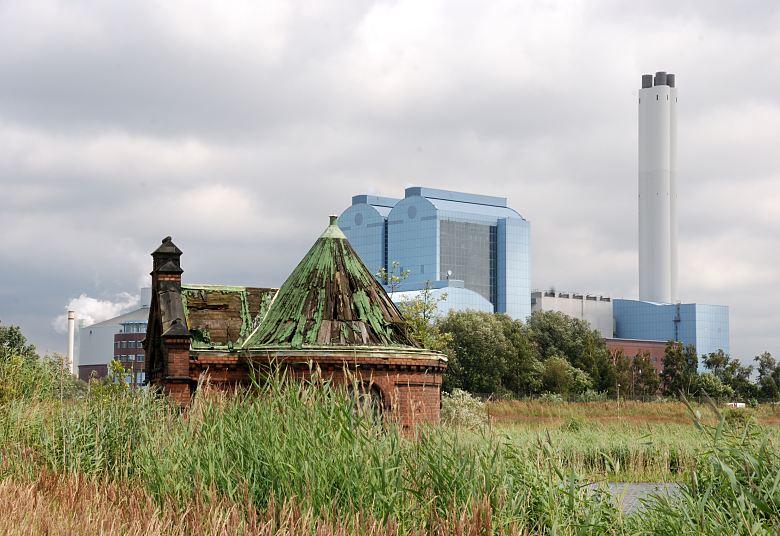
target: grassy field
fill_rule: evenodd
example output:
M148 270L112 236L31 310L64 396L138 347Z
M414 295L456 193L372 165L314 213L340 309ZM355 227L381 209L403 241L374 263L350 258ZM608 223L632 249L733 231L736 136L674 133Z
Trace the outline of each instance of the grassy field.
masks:
M495 424L508 423L519 423L532 428L563 423L567 419L576 418L585 419L591 422L614 423L661 424L691 424L691 415L684 402L674 401L645 402L621 400L619 404L614 400L599 402L549 402L541 400L517 400L488 402L486 408ZM756 408L750 408L741 411L755 417L759 424L780 425L780 404L761 404ZM702 414L703 421L715 425L717 418L706 403L691 402L692 408Z
M711 446L712 439L695 428L689 409L681 402L622 402L619 412L615 401L580 403L554 403L538 401L503 401L488 403L486 407L493 429L507 436L508 440L522 449L535 453L537 460L546 455L532 448L542 437L553 446L552 454L563 467L574 470L595 480L638 482L682 482L696 465L699 454ZM780 446L780 427L777 423L777 407L766 405L756 409L738 410L723 409L728 431L740 434L748 422L774 446ZM693 410L699 412L703 423L714 426L718 423L718 416L705 404L692 404Z
M598 406L564 405L528 410L549 412L557 421L538 423L509 418L478 431L445 426L421 430L414 439L355 415L347 397L326 385L287 384L277 379L252 393L199 395L186 415L157 397L125 393L66 401L13 399L0 407L0 533L149 534L656 534L673 527L669 534L769 533L780 526L780 462L773 432L766 425L730 426L724 419L689 424L650 424L598 421ZM617 511L605 493L587 486L594 477L630 476L651 476L651 480L681 480L685 485L679 499L660 499L641 512L626 516Z

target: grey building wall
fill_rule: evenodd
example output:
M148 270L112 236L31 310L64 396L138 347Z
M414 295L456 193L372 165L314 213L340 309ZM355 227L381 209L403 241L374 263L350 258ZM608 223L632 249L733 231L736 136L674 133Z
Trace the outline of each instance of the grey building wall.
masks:
M589 295L581 293L575 293L548 291L534 291L531 295L531 305L532 311L557 311L572 317L587 321L593 329L597 330L605 338L612 338L614 329L613 304L612 300L608 297Z

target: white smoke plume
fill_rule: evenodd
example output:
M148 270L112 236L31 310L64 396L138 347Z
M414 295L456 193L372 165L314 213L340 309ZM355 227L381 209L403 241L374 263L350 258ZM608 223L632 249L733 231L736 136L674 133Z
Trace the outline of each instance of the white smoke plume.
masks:
M57 333L67 333L67 311L72 310L76 312L76 319L77 325L91 325L120 315L139 306L140 296L124 292L116 295L116 301L96 299L83 294L70 300L66 307L66 312L58 316L52 320L52 325Z

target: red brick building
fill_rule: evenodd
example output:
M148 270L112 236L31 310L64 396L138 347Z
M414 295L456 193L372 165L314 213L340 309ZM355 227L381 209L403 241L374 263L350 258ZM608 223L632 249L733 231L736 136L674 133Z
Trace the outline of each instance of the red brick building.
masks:
M421 422L438 422L440 413L440 390L447 359L441 354L423 349L409 336L406 324L396 307L353 249L337 225L334 216L330 224L278 291L267 288L182 284L181 252L168 237L153 254L152 299L145 343L147 379L184 405L188 403L201 378L207 375L211 385L227 387L248 382L251 368L278 364L296 378L306 379L315 371L345 386L356 381L387 419L399 421L405 429Z
M127 321L121 323L121 332L114 335L114 360L119 361L125 370L129 371L127 381L134 386L139 386L143 384L145 380L145 354L143 346L147 323L146 321Z
M633 358L640 355L647 354L655 370L660 374L663 369L663 357L667 343L663 341L607 338L605 339L607 348L613 357L622 350L623 355L629 358Z

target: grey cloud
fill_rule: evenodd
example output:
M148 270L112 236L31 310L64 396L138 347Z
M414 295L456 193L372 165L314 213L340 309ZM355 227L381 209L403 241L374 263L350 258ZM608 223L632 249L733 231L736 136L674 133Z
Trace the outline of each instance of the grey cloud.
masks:
M20 324L44 349L64 346L49 321L80 293L108 301L123 291L134 293L150 268L149 253L169 233L184 252L185 281L278 286L323 229L327 214L344 210L353 194L367 192L400 197L405 186L415 184L508 196L511 205L532 222L533 285L630 297L636 294L636 99L641 73L664 69L678 73L680 99L680 233L686 298L731 305L733 353L747 359L763 350L780 353L771 291L780 284L776 243L778 221L771 204L780 194L777 158L780 81L775 56L780 44L776 3L753 3L744 11L729 3L670 2L639 5L607 1L587 4L491 2L268 2L263 13L248 4L228 10L208 1L186 11L178 3L118 2L53 9L54 3L11 1L0 9L0 166L0 249L0 320Z

